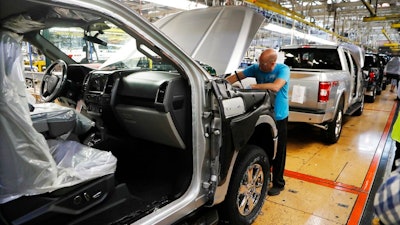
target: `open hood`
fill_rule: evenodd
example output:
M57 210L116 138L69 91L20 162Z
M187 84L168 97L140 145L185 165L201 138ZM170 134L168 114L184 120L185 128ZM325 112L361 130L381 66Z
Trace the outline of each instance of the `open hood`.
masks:
M182 12L175 14L169 15L153 23L158 27L194 59L211 66L216 70L217 74L223 74L230 73L237 69L256 33L265 19L265 17L251 9L243 6L228 6L224 7L213 7Z

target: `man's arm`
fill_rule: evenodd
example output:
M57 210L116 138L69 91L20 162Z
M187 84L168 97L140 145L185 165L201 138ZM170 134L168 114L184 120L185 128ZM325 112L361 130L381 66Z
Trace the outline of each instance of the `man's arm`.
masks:
M272 83L270 83L254 84L250 85L252 89L266 90L270 90L276 92L278 92L286 83L286 81L284 79L278 78Z
M246 77L243 73L242 71L238 71L237 74L237 77L236 75L236 74L232 74L229 76L225 78L230 84L232 84L236 82L237 81L239 80L237 78L238 76L240 81L241 80L246 78Z

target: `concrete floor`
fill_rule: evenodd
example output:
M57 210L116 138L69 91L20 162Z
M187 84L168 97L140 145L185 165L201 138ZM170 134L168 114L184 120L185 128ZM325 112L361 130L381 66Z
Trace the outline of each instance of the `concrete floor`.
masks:
M332 225L345 224L354 225L359 224L363 225L372 224L373 217L373 210L370 200L374 195L374 191L387 174L391 167L394 144L390 137L391 125L397 110L396 94L385 90L376 99L374 103L365 103L364 113L360 116L346 116L341 136L337 144L329 145L322 143L319 128L304 124L289 124L287 159L285 174L286 186L279 196L268 196L261 213L253 225ZM377 172L380 167L381 172Z

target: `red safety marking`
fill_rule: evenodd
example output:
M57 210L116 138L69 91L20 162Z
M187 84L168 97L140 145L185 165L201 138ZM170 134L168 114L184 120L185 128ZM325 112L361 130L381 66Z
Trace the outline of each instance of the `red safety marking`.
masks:
M338 190L345 191L350 193L357 194L361 192L363 192L363 190L359 187L338 182L309 175L287 170L285 170L284 174L285 176L305 181L327 187L332 188Z
M390 128L397 108L397 101L393 106L387 122L384 129L382 136L378 144L378 146L364 180L363 184L361 188L355 186L329 180L288 170L285 170L285 176L297 179L324 186L354 194L357 194L358 196L352 211L349 218L347 225L358 225L370 192L376 173L387 139L389 135Z
M373 182L375 178L376 172L385 146L394 117L397 107L397 101L393 106L387 122L381 139L378 145L378 147L375 153L363 184L362 189L366 192L361 192L358 197L351 213L347 225L358 225L360 219L365 207Z

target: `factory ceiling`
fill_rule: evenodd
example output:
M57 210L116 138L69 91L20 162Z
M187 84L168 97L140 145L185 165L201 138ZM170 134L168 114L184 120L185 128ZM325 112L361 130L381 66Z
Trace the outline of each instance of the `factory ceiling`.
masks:
M343 41L358 44L375 51L384 46L396 47L400 40L400 1L396 0L304 0L300 1L288 0L191 0L192 5L186 7L192 7L197 4L202 4L210 7L214 6L237 5L245 5L261 12L266 16L266 23L273 23L278 25L287 27L294 26L295 29L306 33L316 29L327 34L329 38L335 41ZM161 5L157 4L152 1L132 0L122 0L127 4L143 15L151 21L157 20L165 15L183 10L170 6ZM164 2L177 1L173 0L166 1Z

